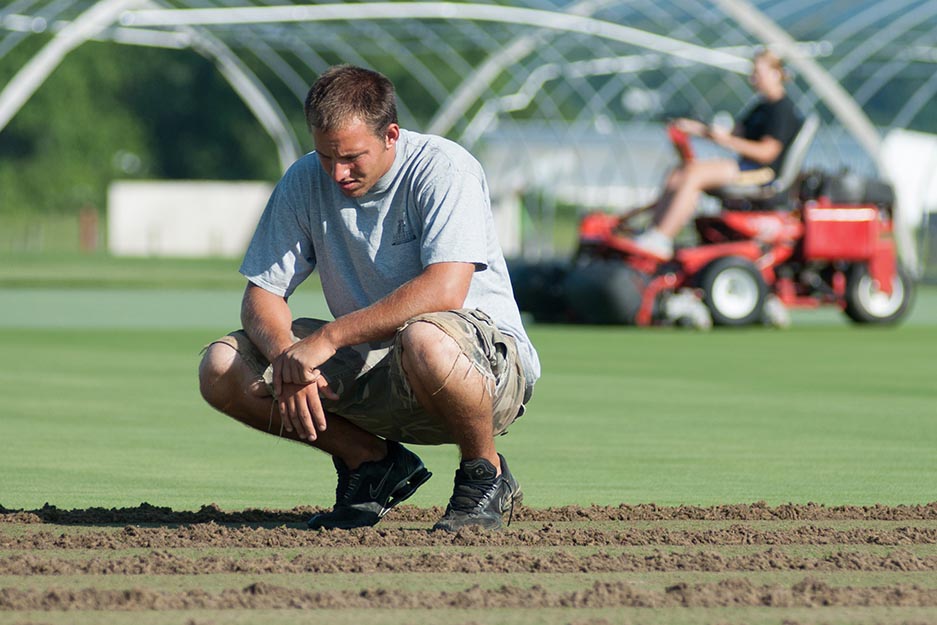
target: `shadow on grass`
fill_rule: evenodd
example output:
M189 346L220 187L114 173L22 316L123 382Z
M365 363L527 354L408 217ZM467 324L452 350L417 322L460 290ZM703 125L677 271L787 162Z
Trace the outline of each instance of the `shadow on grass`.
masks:
M842 521L848 520L891 521L937 520L937 503L890 506L879 504L864 506L828 506L815 503L770 505L760 501L750 504L726 504L710 506L659 506L655 504L620 504L616 506L582 506L575 505L541 509L519 506L512 512L514 521L550 523L591 522L682 521ZM134 507L114 508L93 507L67 510L48 504L36 510L11 510L0 505L0 523L46 524L86 526L181 526L212 523L229 526L270 527L284 526L305 528L307 519L324 508L311 506L297 507L289 510L249 509L238 511L226 511L213 504L204 505L198 511L178 510L144 503ZM428 523L436 521L443 512L441 507L421 508L409 505L394 507L394 521Z
M307 519L321 509L313 507L295 508L291 510L248 509L240 511L224 511L214 504L206 504L196 511L176 511L168 507L155 506L143 501L139 506L120 508L91 507L83 509L62 509L47 503L41 508L33 510L10 510L0 505L0 522L57 524L62 525L105 526L141 525L176 526L209 523L238 526L290 526L305 527Z

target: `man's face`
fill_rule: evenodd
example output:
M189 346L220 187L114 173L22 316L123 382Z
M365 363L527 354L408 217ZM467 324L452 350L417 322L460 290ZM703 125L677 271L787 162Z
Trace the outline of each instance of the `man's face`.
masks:
M329 132L314 131L313 135L317 154L323 169L328 173L344 195L355 198L365 195L374 185L393 165L395 154L395 145L400 133L398 124L391 124L380 138L367 124L356 119L340 129Z

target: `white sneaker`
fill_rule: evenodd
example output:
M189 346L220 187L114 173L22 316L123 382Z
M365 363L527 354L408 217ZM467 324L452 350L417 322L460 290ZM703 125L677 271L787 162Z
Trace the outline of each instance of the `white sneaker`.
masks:
M712 328L713 323L710 311L693 289L685 288L671 295L664 300L664 314L667 319L679 325L689 325L695 328L705 330Z
M673 258L674 252L673 240L656 229L651 228L631 240L634 246L651 255L662 260L669 260Z
M775 295L771 294L766 297L763 309L763 317L766 323L775 327L782 328L788 328L791 324L791 319L789 311L780 299Z

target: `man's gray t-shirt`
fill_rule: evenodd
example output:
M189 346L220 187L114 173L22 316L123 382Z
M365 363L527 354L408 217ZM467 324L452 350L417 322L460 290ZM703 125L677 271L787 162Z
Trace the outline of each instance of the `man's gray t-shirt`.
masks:
M322 167L315 152L305 155L290 167L276 187L261 218L239 271L254 284L285 298L317 267L330 311L336 318L374 303L421 273L427 265L442 262L468 262L476 267L464 306L487 312L501 331L514 337L529 386L541 376L538 356L524 329L512 291L506 265L494 228L487 184L481 165L463 148L443 138L401 130L392 167L362 198L347 198Z

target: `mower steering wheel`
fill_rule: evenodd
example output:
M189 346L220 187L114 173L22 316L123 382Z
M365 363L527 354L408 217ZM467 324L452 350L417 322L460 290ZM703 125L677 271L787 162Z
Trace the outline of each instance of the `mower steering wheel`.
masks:
M667 126L668 135L682 161L686 163L694 160L695 156L690 140L690 136L685 132L679 129L676 124L672 123Z

